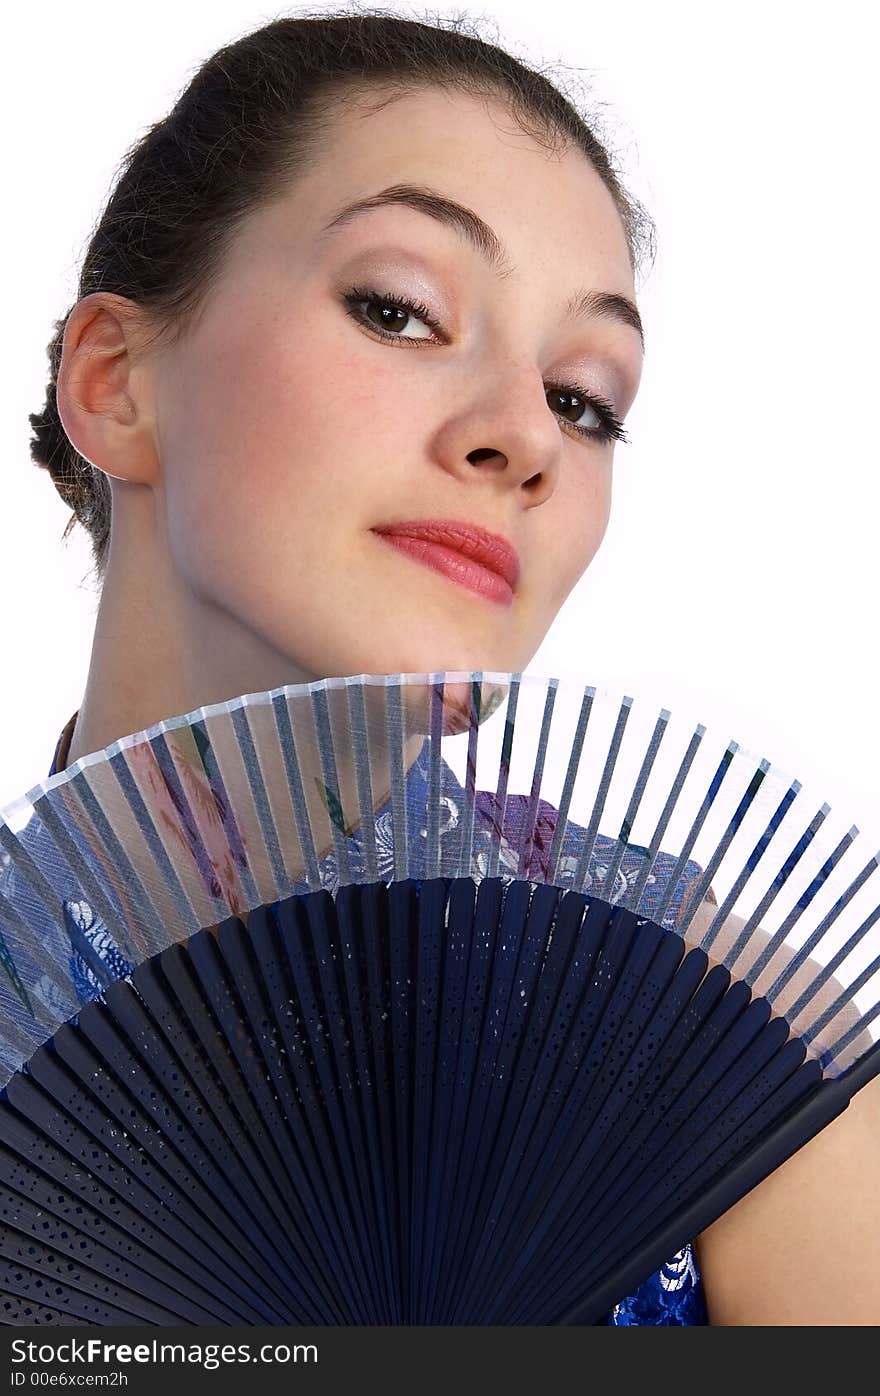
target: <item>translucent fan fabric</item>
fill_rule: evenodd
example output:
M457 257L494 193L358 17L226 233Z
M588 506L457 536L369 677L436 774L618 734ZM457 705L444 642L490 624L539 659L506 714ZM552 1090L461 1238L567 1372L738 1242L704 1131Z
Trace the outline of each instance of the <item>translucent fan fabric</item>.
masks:
M880 851L798 780L688 715L570 680L535 675L444 673L345 676L245 695L160 722L68 766L0 811L0 844L17 871L15 901L0 901L0 1008L9 1027L0 1055L8 1078L82 1003L74 950L100 981L107 983L109 956L99 953L82 901L98 911L126 957L136 963L205 928L288 896L305 881L309 891L382 880L507 876L593 894L670 929L729 970L786 1023L830 1080L856 1064L880 1034ZM82 894L70 915L61 910L73 882ZM41 944L32 933L48 919L55 924ZM714 915L696 915L704 900L714 901Z
M622 1301L601 1321L608 1326L707 1324L704 1292L692 1245L687 1245ZM79 889L72 886L64 904L65 919L110 968L114 979L129 974L134 969L120 952L103 922L94 913ZM508 800L498 872L503 881L517 876L527 798L511 796ZM464 791L447 762L443 762L444 818L440 830L441 840L452 833L458 825ZM71 936L69 976L83 1004L100 993L100 984L84 957L74 947L77 937ZM381 876L393 877L390 801L375 811L374 828ZM678 885L660 924L673 929L704 871L692 861ZM478 798L476 804L477 828L473 842L475 874L484 875L492 837L489 807ZM660 854L642 903L650 916L652 904L659 905L676 862L675 858ZM427 778L427 745L407 774L407 797L415 808L424 808ZM589 881L602 896L613 842L599 837L590 867ZM60 735L48 775L63 770L77 713L73 714ZM333 853L321 861L321 884L333 893L339 885L339 870ZM552 841L556 812L552 805L541 800L538 827L548 842ZM570 824L561 858L574 858L584 832L580 826ZM358 829L348 839L349 860L356 867L363 852L363 834ZM626 879L636 877L639 868L623 866L615 873L618 893L625 890ZM2 892L14 901L14 867L7 868ZM308 882L294 885L294 892L309 892ZM32 985L35 992L51 992L51 986ZM39 857L39 834L33 856ZM57 934L57 928L47 928L47 934ZM539 851L543 839L535 841Z

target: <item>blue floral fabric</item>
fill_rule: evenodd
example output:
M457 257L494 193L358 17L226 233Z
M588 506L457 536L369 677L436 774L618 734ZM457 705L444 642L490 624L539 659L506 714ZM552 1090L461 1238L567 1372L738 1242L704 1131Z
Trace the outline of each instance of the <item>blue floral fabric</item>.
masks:
M599 1323L612 1326L705 1325L708 1321L704 1292L693 1246L690 1242L616 1305ZM557 813L547 801L540 801L538 816L530 830L531 848L527 872L518 871L527 796L508 796L500 826L492 795L479 791L475 804L473 841L475 870L485 876L488 849L501 838L496 876L509 880L516 876L534 876L550 846ZM103 923L74 888L64 906L72 948L71 980L83 1004L96 996L101 985L87 963L95 953L111 966L114 979L134 970L121 953ZM454 836L465 791L446 761L442 762L444 818L439 836ZM381 875L392 870L391 802L379 808L375 816L376 847ZM674 927L688 896L703 870L691 862L659 924ZM651 916L651 901L659 901L675 859L660 853L643 895L642 907ZM560 873L573 869L584 829L569 823L558 866ZM598 835L586 885L594 881L601 890L607 869L602 860L613 848L612 842ZM76 711L61 732L49 772L50 777L64 769L77 715ZM639 850L628 851L616 875L616 891L623 891L642 865ZM333 891L339 883L335 855L330 854L321 863L322 885ZM407 776L407 782L427 781L426 744ZM350 836L352 851L349 856L352 874L356 877L363 848L359 829Z

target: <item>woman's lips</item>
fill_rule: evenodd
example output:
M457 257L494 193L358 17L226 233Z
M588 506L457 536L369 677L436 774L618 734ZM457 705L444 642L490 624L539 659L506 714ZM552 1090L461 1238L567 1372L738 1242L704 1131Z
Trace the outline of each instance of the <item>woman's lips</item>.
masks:
M513 600L513 592L507 581L497 573L467 557L453 548L423 539L419 539L383 531L376 536L430 568L439 572L468 589L495 602L509 606Z

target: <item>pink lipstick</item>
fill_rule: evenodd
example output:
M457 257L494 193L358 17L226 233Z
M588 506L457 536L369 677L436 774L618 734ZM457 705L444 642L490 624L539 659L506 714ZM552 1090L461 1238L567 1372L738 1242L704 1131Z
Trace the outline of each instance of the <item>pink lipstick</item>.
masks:
M519 560L515 549L504 538L473 525L452 520L417 520L378 526L372 530L396 548L470 590L500 604L511 605L519 572Z

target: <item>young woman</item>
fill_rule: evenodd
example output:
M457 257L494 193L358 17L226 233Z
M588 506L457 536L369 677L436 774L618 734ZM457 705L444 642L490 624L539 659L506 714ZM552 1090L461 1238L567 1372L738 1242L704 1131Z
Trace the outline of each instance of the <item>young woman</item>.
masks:
M614 446L641 381L644 345L634 286L651 221L625 192L588 124L546 79L476 36L405 19L353 13L277 21L223 49L206 62L171 111L131 152L85 257L76 303L56 326L45 410L34 418L33 452L89 534L103 587L85 695L58 743L53 771L163 718L237 695L336 674L524 669L602 542L610 514ZM880 1081L873 1084L832 1124L620 1304L606 1321L617 1324L843 1324L880 1322ZM466 525L503 540L516 554L509 593L472 594L383 537L389 526L430 519Z

